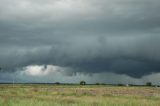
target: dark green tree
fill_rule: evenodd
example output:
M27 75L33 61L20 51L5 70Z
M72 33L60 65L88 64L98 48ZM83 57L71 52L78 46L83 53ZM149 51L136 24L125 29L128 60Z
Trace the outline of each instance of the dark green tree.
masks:
M80 85L86 85L86 82L84 81L80 81Z
M56 85L60 85L60 82L55 82Z
M152 83L151 82L147 82L146 85L147 86L152 86Z
M100 83L96 83L96 85L100 85Z

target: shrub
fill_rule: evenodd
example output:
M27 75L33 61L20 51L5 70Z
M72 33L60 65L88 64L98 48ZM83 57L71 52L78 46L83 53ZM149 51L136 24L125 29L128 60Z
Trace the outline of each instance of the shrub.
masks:
M96 85L100 85L100 83L96 83Z
M60 82L55 82L56 85L60 85Z
M147 82L146 85L147 86L152 86L152 83L151 82Z
M124 84L118 83L120 84L116 84L119 86L126 86Z
M80 85L86 85L86 82L84 81L80 81Z

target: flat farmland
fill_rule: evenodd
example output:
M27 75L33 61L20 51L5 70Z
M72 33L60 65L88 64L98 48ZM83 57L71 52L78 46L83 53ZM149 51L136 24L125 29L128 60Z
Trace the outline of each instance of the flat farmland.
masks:
M44 85L46 84L41 85L21 84L15 84L14 86L11 84L0 84L0 106L160 106L160 88L156 87L123 87L117 86L97 85L87 85L83 86L77 85Z

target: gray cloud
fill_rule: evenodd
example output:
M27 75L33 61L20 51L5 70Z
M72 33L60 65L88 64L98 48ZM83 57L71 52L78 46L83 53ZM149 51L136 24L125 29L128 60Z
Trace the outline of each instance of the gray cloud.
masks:
M159 10L160 2L156 0L151 1L147 0L121 0L123 1L115 0L112 1L106 0L97 1L99 0L45 0L47 1L39 0L1 0L0 5L0 66L7 72L15 71L27 66L34 65L48 65L52 64L57 66L70 68L73 73L79 72L86 73L101 73L105 72L121 74L125 74L134 77L141 77L150 74L160 72L160 68L159 64L160 60L160 50L159 46L160 36L160 20Z
M123 74L121 75L116 74L112 73L105 72L101 73L85 74L78 72L71 76L66 76L65 74L66 68L62 67L52 66L47 66L46 70L45 68L44 70L43 66L29 66L29 67L23 69L23 71L17 71L13 73L6 73L0 74L0 82L11 82L20 83L24 82L29 83L33 82L36 83L42 82L40 83L56 83L54 82L66 83L70 82L71 83L79 83L79 81L84 80L88 83L93 84L98 83L102 83L119 84L119 83L126 84L137 84L139 85L146 84L146 82L151 82L156 85L160 85L159 80L160 74L158 73L145 76L141 78L134 78ZM37 70L35 70L35 67L36 67Z

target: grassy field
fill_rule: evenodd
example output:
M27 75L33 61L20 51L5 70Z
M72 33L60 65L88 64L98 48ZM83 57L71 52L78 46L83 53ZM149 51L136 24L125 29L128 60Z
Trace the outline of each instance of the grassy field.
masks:
M84 86L74 85L63 85L65 86L59 85L28 85L18 84L13 86L11 85L6 85L8 84L2 85L1 83L0 88L0 106L160 106L160 88L152 87L125 87L105 86L100 85L94 86L88 85Z

